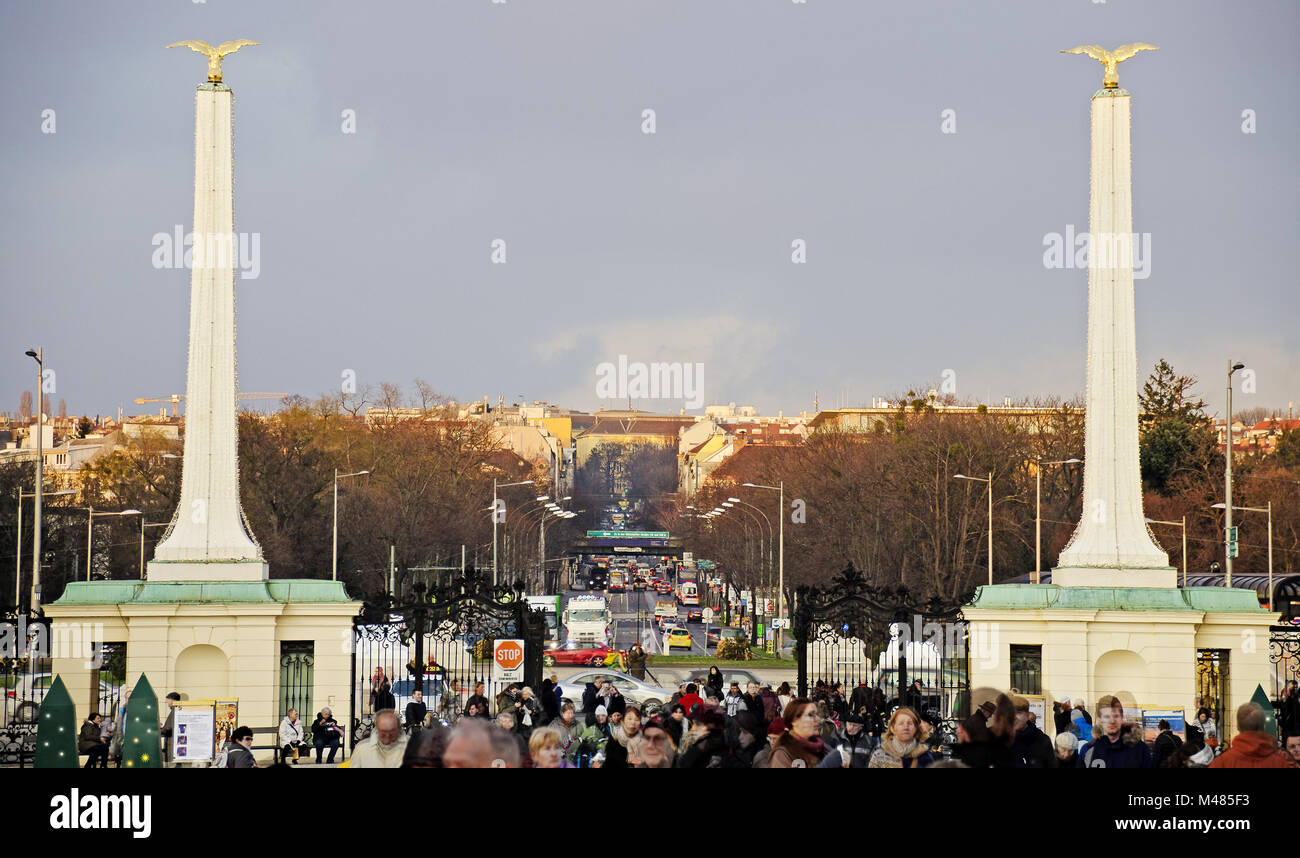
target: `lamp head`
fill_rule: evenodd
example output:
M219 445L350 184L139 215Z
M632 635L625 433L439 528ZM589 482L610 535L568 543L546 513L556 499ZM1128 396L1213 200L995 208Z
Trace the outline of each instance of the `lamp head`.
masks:
M734 497L729 497L727 500L732 503L737 503L741 502L741 499Z
M1232 372L1234 372L1245 368L1245 364L1239 362L1232 365Z
M1211 508L1218 509L1226 509L1226 504L1222 502L1211 504Z
M29 349L24 353L28 356L38 360L40 359L37 352Z

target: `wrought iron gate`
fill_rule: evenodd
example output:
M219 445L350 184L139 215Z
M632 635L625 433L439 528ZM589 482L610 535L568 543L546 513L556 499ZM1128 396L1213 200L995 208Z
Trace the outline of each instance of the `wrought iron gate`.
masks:
M1269 646L1269 659L1272 672L1272 698L1278 719L1279 728L1283 726L1282 711L1283 702L1286 697L1288 685L1293 682L1300 682L1300 627L1293 625L1278 625L1271 628ZM1292 725L1291 730L1300 729L1300 725Z
M350 729L352 747L371 733L375 711L392 707L405 722L405 711L418 689L430 714L446 724L455 721L479 682L490 703L507 685L492 680L493 641L507 638L525 640L522 682L514 684L539 689L542 678L542 654L545 647L546 626L542 613L533 611L524 599L522 583L492 585L491 576L468 568L459 577L430 588L416 583L409 597L368 602L354 626Z
M0 653L0 765L18 765L23 768L34 759L39 708L53 680L50 656L50 621L13 608L0 609L0 622L5 623L4 636L13 646Z
M1230 725L1224 713L1230 712L1228 697L1229 650L1197 649L1196 675L1197 691L1196 704L1198 708L1204 707L1208 710L1217 727L1219 742L1223 742L1235 725Z
M892 711L900 705L912 705L935 729L944 746L956 742L956 724L969 714L970 697L967 623L959 617L960 608L970 600L970 595L955 600L933 599L919 604L905 586L872 587L851 564L825 587L797 589L794 619L799 696L828 695L839 682L850 710L865 713L868 730L879 736Z

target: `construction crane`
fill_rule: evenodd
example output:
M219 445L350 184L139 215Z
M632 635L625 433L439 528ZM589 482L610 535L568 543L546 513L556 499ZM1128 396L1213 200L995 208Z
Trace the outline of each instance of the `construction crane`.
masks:
M133 401L137 404L164 402L170 402L172 410L172 417L178 417L178 405L186 399L184 394L174 394L168 397L154 398L138 398ZM241 400L281 399L289 395L285 393L256 392L241 392L236 395Z

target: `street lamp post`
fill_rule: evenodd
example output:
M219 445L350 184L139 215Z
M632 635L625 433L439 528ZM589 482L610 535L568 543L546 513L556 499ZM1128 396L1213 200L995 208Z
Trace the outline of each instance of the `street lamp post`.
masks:
M1227 410L1225 424L1226 433L1225 500L1225 586L1230 588L1233 566L1232 523L1233 519L1232 492L1233 442L1232 417L1232 377L1235 372L1244 368L1244 363L1235 363L1229 358L1228 364L1226 392L1227 396Z
M139 510L133 509L105 512L95 512L93 507L88 507L87 558L87 582L91 581L91 575L93 551L93 521L95 517L125 516L142 514Z
M26 498L35 498L35 492L24 492L20 486L18 495L16 546L15 595L14 608L19 609L21 602L21 585L20 581L22 562L22 501ZM76 494L74 490L67 489L43 494L47 497Z
M1150 524L1159 524L1173 526L1179 526L1182 530L1182 555L1183 577L1183 587L1187 587L1187 547L1186 516L1184 515L1180 521L1164 521L1147 518L1144 520Z
M332 580L337 582L338 534L338 479L369 474L369 470L363 470L356 472L344 474L339 474L337 467L334 471L333 496L333 527L332 550Z
M1059 465L1080 463L1082 460L1074 457L1066 460L1051 462L1043 462L1037 459L1036 478L1036 559L1034 581L1037 584L1041 583L1042 564L1041 559L1041 474L1043 466L1052 465ZM991 497L991 485L990 487L990 499Z
M497 478L494 476L493 485L492 518L493 530L493 585L497 585L498 563L498 553L497 549L498 543L497 534L498 514L497 510L498 502L497 492L499 488L530 484L535 484L535 479L504 484L498 484Z
M993 506L992 483L993 472L989 472L988 478L971 477L959 473L953 478L973 481L984 482L988 484L988 584L993 585Z
M744 486L778 491L779 495L778 515L779 521L779 541L777 618L782 620L782 628L777 630L776 641L776 653L779 657L783 644L784 622L784 589L783 585L784 551L784 520L785 516L784 497L784 483L782 479L777 487L767 486L744 482Z
M43 347L38 347L34 350L28 350L24 353L36 361L38 368L36 389L37 393L36 447L37 451L34 495L34 540L32 565L33 571L32 588L30 600L30 610L34 613L39 612L40 594L40 573L43 473Z
M1230 515L1230 510L1264 512L1268 514L1268 605L1270 611L1274 610L1273 556L1273 541L1272 532L1271 499L1265 508L1246 507L1242 506L1228 507L1224 504L1218 503L1214 504L1211 508L1222 508Z

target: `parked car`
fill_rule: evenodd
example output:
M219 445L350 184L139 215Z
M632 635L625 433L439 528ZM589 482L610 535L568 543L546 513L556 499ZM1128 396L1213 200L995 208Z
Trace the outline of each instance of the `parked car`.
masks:
M616 656L623 655L622 651L612 649L606 645L589 642L569 641L559 648L545 651L543 655L543 664L547 666L560 665L582 665L601 666L607 664L611 655Z
M755 674L747 670L728 667L718 667L723 674L724 688L724 693L733 681L738 683L743 691L747 688L748 682L754 682L761 686L772 683L770 681L761 679ZM682 681L691 682L702 685L706 682L708 675L708 667L700 669L690 670Z
M676 689L663 688L634 678L622 672L607 669L584 671L561 681L559 685L562 699L572 703L580 711L585 685L600 676L611 681L627 701L642 706L649 704L661 706L670 698Z

